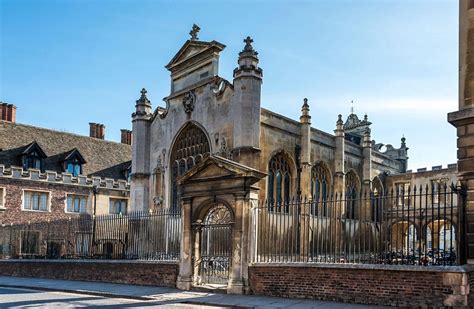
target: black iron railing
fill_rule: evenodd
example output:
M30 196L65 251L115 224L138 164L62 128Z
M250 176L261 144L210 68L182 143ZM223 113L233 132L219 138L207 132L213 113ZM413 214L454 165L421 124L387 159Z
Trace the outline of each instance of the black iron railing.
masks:
M453 185L437 184L430 186L401 187L385 192L376 192L369 190L359 192L339 193L330 193L321 197L303 198L299 197L279 203L268 201L253 209L254 249L253 261L268 263L290 263L294 262L321 263L392 264L415 265L451 265L463 263L463 248L459 239L463 232L462 213L464 202L464 190Z
M162 210L156 212L137 212L126 214L93 216L89 215L80 215L62 220L52 220L22 224L13 224L3 223L0 227L0 258L32 258L55 259L118 259L141 260L179 260L181 229L181 214Z

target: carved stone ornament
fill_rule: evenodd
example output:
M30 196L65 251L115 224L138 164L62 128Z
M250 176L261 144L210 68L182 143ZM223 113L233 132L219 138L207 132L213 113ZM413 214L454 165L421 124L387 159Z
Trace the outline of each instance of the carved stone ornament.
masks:
M195 104L195 99L196 101L195 94L191 91L190 91L186 93L185 94L183 98L183 105L186 113L190 113L194 110Z

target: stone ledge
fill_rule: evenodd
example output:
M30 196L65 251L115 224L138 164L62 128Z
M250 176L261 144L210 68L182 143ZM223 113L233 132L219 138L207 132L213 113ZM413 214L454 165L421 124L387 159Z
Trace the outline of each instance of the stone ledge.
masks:
M469 265L455 266L427 266L405 265L389 265L367 264L338 264L320 263L316 264L306 263L251 263L248 267L295 267L302 268L300 267L315 268L319 268L350 269L354 269L392 271L422 272L437 272L444 273L448 272L457 273L465 273L474 272L474 267Z

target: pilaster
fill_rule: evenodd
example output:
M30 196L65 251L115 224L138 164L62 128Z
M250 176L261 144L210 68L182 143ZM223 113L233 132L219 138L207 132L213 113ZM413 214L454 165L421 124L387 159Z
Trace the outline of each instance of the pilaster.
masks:
M177 281L176 285L178 289L185 290L190 290L192 286L192 277L193 273L191 244L192 238L192 227L191 223L192 205L192 198L182 198L181 201L182 227L181 248L180 257L179 272Z
M342 115L338 114L338 119L336 123L335 138L335 166L334 187L334 191L344 196L345 180L345 134L343 126L344 124L342 119Z

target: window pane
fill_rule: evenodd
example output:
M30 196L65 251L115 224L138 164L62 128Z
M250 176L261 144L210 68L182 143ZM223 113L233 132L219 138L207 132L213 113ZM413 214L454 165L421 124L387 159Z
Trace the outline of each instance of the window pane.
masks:
M271 203L273 203L274 195L274 176L272 171L270 171L268 177L268 186L267 193L268 201Z
M276 175L276 200L277 204L281 204L282 200L282 176L280 172L278 171Z
M68 212L72 212L73 208L72 206L73 202L72 204L73 197L69 195L67 198L67 210Z
M77 176L81 174L81 166L80 164L76 164L74 168L74 176Z
M39 159L35 158L34 161L34 168L39 169L41 169L41 161Z
M30 192L24 192L24 209L31 209L31 196Z
M41 193L40 198L41 198L40 203L40 209L44 211L47 211L47 194L45 193Z
M74 212L79 212L80 205L78 204L80 204L80 200L79 197L75 197L74 200Z
M33 193L32 195L32 199L33 203L32 208L34 210L39 210L39 194L37 193Z
M86 213L86 210L87 198L83 197L82 199L81 197L80 204L80 213Z

